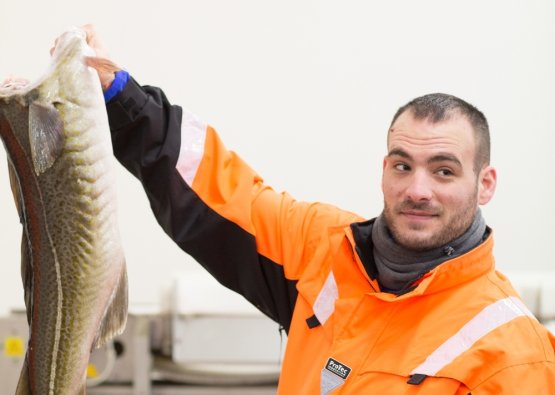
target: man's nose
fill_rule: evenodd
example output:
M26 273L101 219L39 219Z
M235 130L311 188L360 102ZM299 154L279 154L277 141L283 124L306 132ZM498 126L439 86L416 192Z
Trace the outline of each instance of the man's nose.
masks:
M433 195L432 188L432 181L427 173L423 171L417 171L412 173L412 174L408 181L408 184L405 191L406 197L415 202L424 201L430 201Z

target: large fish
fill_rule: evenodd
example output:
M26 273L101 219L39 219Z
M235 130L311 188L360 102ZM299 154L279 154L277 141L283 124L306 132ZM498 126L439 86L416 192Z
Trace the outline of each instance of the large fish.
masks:
M122 332L127 316L127 278L116 218L115 173L108 121L98 74L84 63L85 56L95 55L86 43L84 31L71 28L59 38L48 73L35 83L22 86L17 83L5 83L0 89L0 135L7 152L11 186L23 228L21 252L22 275L29 328L29 343L16 394L49 395L85 394L86 366L92 349L103 344L110 338Z

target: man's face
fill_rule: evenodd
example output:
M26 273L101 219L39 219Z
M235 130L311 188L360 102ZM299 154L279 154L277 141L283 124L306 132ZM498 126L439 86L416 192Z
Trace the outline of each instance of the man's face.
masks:
M388 138L388 154L384 159L382 185L384 197L384 214L389 228L396 241L403 246L412 250L427 250L444 245L461 235L466 231L472 222L479 204L486 204L491 198L495 189L496 177L495 170L489 166L485 167L477 175L474 170L474 158L476 150L476 143L473 130L466 118L455 113L448 120L434 124L427 120L415 120L410 110L399 116L390 130Z

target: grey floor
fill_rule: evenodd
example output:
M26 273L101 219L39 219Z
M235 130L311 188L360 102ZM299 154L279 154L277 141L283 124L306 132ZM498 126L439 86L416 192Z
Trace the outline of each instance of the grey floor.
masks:
M136 393L131 386L101 386L87 389L87 395L276 395L276 386L228 387L197 386L179 385L153 385L152 390L149 394L143 391Z

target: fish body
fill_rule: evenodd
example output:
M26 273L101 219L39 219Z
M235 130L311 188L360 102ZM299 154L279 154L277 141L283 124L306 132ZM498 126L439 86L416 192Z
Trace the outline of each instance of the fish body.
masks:
M107 115L97 73L84 63L84 56L95 56L86 43L84 31L71 28L60 37L48 73L31 85L5 84L0 89L0 135L7 153L11 187L23 228L21 262L29 331L29 343L16 394L49 395L84 394L88 360L92 350L123 331L127 314L127 281L124 257L117 224L114 162Z

